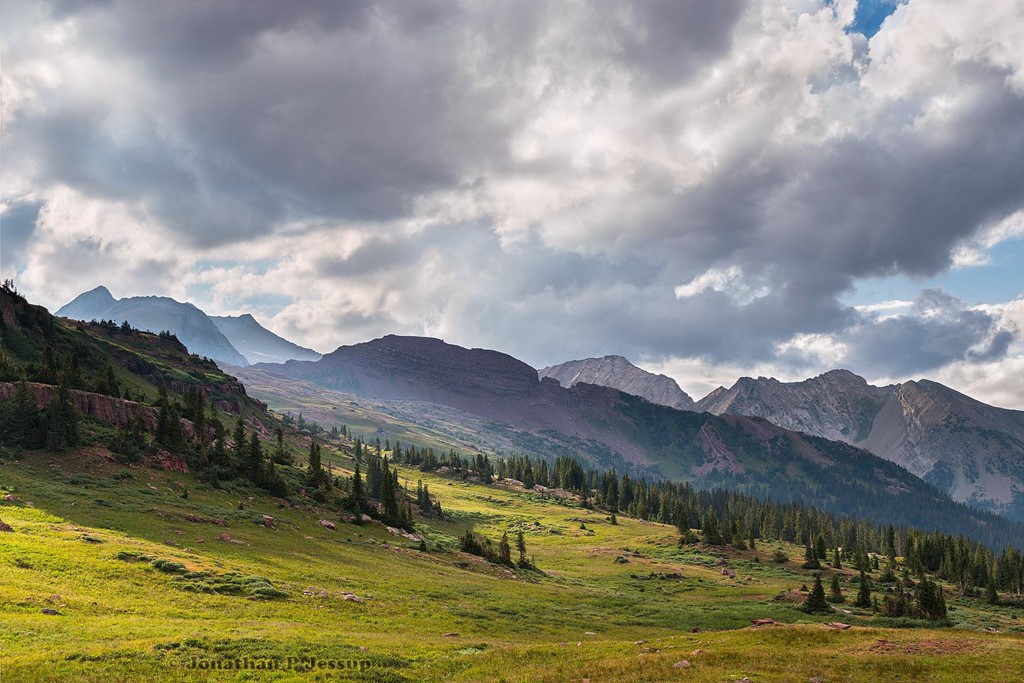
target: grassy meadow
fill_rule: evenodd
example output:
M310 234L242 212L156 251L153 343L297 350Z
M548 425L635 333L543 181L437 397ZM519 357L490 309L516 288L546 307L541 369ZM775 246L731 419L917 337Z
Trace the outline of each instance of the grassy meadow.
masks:
M0 681L266 680L463 681L719 681L749 678L754 681L1018 680L1024 665L1024 609L983 607L979 600L950 601L950 618L958 629L896 628L849 606L831 616L813 617L799 611L800 587L811 580L799 567L802 548L784 547L792 561L780 565L770 559L778 544L763 543L746 552L677 547L675 528L622 517L613 525L605 514L578 507L574 502L501 486L484 486L402 468L413 489L421 478L446 509L446 520L427 519L416 525L427 545L393 534L378 523L352 524L308 501L293 506L245 488L217 490L184 474L117 464L100 448L72 454L27 453L0 463L0 497L13 494L15 500L0 502L0 518L14 530L0 534ZM496 541L503 531L524 528L527 551L540 571L508 570L457 551L457 539L468 527ZM750 620L768 616L786 625L754 628ZM847 631L828 630L821 623L837 619L854 625ZM329 459L339 470L352 464L332 449ZM843 584L851 603L856 584ZM337 525L334 531L318 524L324 518Z

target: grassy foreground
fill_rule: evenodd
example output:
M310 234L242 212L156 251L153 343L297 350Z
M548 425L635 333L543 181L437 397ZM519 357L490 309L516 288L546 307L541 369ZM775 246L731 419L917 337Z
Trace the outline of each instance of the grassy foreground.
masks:
M765 543L748 552L677 548L674 528L620 517L614 526L604 514L534 493L458 481L404 469L413 489L421 478L449 514L444 521L424 520L418 526L429 551L375 523L354 525L310 502L294 507L244 488L219 490L199 485L189 475L116 464L100 449L70 454L32 453L0 463L0 498L12 493L17 499L0 502L0 519L14 529L0 534L0 681L317 681L321 680L428 681L751 681L1009 681L1024 678L1024 609L981 607L978 600L949 602L954 629L889 628L869 614L842 604L834 616L811 617L798 610L799 588L811 580L797 565L803 549L785 546L792 560L780 566L769 559L779 544ZM539 572L507 570L457 551L457 537L470 527L492 539L521 526ZM750 620L768 616L786 625L754 628ZM836 620L854 625L847 631L828 630L821 623ZM857 585L843 582L850 604Z

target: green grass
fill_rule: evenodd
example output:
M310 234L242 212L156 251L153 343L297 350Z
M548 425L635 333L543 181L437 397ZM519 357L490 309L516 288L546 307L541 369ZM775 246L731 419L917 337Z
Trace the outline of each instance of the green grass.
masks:
M674 528L619 516L615 526L601 513L518 491L477 485L403 469L402 478L425 481L450 515L445 521L423 520L419 525L430 552L376 524L354 525L302 498L289 505L247 489L215 490L183 474L115 464L98 448L85 453L57 455L34 452L0 464L0 490L17 494L18 502L0 502L0 518L15 530L0 535L0 681L268 680L465 681L723 681L750 677L753 681L1017 680L1022 672L1024 610L988 606L977 600L951 600L950 619L959 629L882 629L874 618L857 610L826 617L805 616L795 604L772 599L809 581L794 560L782 566L769 561L777 543L727 555L737 579L722 575L717 553L677 547ZM514 572L454 551L456 540L469 525L492 539L521 525L540 572ZM750 619L770 616L787 626L753 630ZM836 618L856 625L848 631L828 631L820 623ZM254 521L264 513L277 518L270 529ZM338 523L334 532L316 524L323 517ZM332 451L327 459L339 467L351 466ZM803 549L786 545L785 550L796 561ZM851 599L857 587L844 583ZM691 667L674 668L684 658Z

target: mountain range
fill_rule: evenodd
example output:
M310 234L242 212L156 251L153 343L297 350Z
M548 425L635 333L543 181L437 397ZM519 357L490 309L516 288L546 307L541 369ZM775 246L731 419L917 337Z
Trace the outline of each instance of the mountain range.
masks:
M437 403L483 419L487 431L502 432L526 452L549 456L572 455L600 467L614 467L644 475L689 481L698 486L738 489L779 500L802 500L830 511L851 513L870 519L898 518L948 528L964 522L982 527L994 520L955 502L903 468L849 444L788 430L759 417L675 410L612 388L579 382L568 389L551 377L539 378L535 369L511 356L492 350L461 348L436 339L390 335L370 342L341 347L316 362L291 361L282 365L259 364L245 372L264 372L261 381L274 374L357 396L389 401Z
M786 383L770 378L741 378L730 389L720 388L697 402L697 409L719 415L730 414L762 417L785 428L855 445L902 466L958 500L1020 518L1024 516L1024 412L990 406L933 381L921 380L880 387L874 386L847 370L834 370L805 381Z
M191 352L234 367L259 364L261 369L343 392L385 400L420 401L462 411L496 428L488 429L475 422L473 430L486 431L492 443L508 443L553 457L567 451L603 465L625 462L638 469L710 483L748 471L739 454L716 447L715 429L755 434L764 446L765 429L748 422L701 424L684 458L664 450L650 424L640 428L623 415L623 404L644 413L641 423L651 418L652 409L640 409L616 393L643 398L652 405L715 415L759 418L786 430L854 446L904 468L958 501L1024 521L1024 412L992 407L935 382L920 380L879 387L846 370L835 370L801 382L781 382L772 378L741 378L730 388L720 387L695 403L671 378L642 370L620 355L571 361L537 370L501 352L456 347L435 339L393 336L341 348L324 357L270 332L249 315L213 318L191 304L164 297L115 298L100 286L62 307L56 314L81 320L125 320L145 331L171 330ZM498 433L497 425L514 430L514 440ZM689 419L659 416L669 422ZM597 387L616 391L602 394Z
M207 357L221 364L243 367L255 362L283 362L290 359L315 360L321 356L315 351L299 346L271 332L262 326L249 314L233 317L211 317L192 304L179 302L169 297L146 296L115 299L106 287L101 286L80 295L57 311L55 315L83 321L102 320L127 321L136 328L152 332L168 331L174 334L191 353Z

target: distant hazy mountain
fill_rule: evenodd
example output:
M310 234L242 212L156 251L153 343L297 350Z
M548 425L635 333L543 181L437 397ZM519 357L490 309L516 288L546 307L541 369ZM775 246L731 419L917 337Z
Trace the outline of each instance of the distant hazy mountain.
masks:
M570 361L539 370L539 376L555 378L563 387L569 388L580 382L614 388L633 395L639 396L655 403L683 410L694 410L695 404L691 397L684 392L673 379L664 375L653 374L635 366L623 356L610 355L605 357Z
M289 360L319 360L321 354L293 343L271 332L258 323L252 315L244 314L240 316L209 316L221 332L242 355L251 363L283 363Z
M675 410L611 388L580 382L567 389L552 378L539 378L535 368L498 351L457 347L437 339L391 336L338 349L315 362L293 361L278 365L262 364L248 370L308 381L333 390L388 401L422 402L447 406L482 419L486 429L515 442L517 451L551 457L572 454L594 465L688 481L703 487L725 486L783 500L798 500L877 521L891 520L982 535L1002 524L999 520L950 501L949 497L897 465L850 445L790 431L759 418Z
M731 389L719 388L697 403L697 409L717 414L732 414L762 417L782 427L853 444L900 465L952 495L953 499L996 510L1019 519L1024 518L1024 412L992 407L935 382L924 380L883 387L870 386L864 379L846 370L835 370L801 382L785 383L769 378L741 378Z
M120 322L126 320L136 328L152 332L169 331L175 334L191 353L207 357L219 363L240 366L248 365L246 358L238 351L205 313L192 304L179 302L171 298L151 296L115 299L105 287L101 286L80 295L57 311L55 315L84 321L110 319Z

